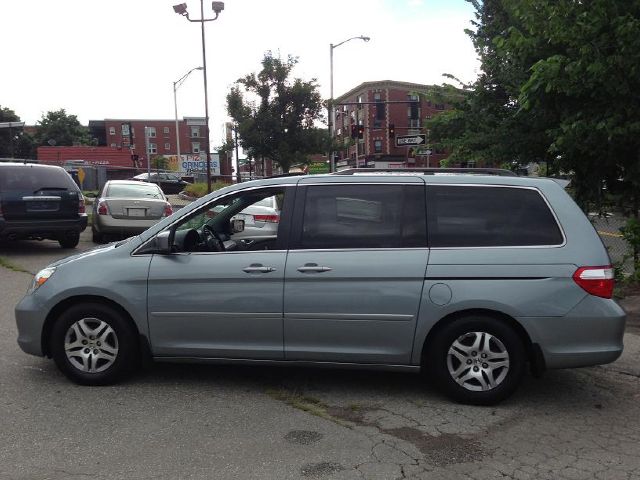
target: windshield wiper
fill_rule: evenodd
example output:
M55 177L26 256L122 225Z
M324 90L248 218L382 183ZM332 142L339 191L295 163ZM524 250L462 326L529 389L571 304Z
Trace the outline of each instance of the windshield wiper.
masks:
M43 187L33 191L34 194L44 190L52 190L65 191L69 190L65 187Z

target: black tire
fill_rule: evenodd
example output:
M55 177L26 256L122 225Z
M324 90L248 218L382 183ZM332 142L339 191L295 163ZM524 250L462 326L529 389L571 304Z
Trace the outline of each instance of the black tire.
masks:
M476 405L493 405L507 398L516 390L525 372L526 360L526 352L525 345L517 332L504 321L485 315L474 315L459 318L438 330L429 345L424 358L423 367L428 371L445 394L458 402ZM486 354L491 357L493 353L504 349L508 356L508 367L491 367L502 363L497 359L487 361L499 362L494 364L486 363L480 357L482 352L473 350L473 342L477 339L483 343L488 339L490 353ZM463 363L455 354L448 358L450 349L456 341L470 350L467 358ZM450 372L450 365L453 371L461 372L457 376L463 384L459 383ZM463 379L469 375L476 378ZM483 382L488 389L483 389ZM496 386L490 387L492 381ZM505 353L495 354L497 357ZM481 377L482 382L476 377Z
M104 243L104 236L93 227L92 228L92 241L95 243L101 244Z
M70 380L82 385L107 385L115 383L131 373L138 364L139 349L135 329L127 318L112 307L99 303L81 303L71 307L61 314L52 328L50 340L50 350L57 366ZM65 349L65 341L70 339L70 344L82 342L76 335L77 327L82 320L86 332L88 327L96 328L100 327L104 328L99 335L95 335L91 340L85 336L89 343L76 350L70 359ZM112 351L116 351L111 359L99 358L105 356L107 347ZM83 362L82 357L87 357L86 366L96 366L85 371L79 364ZM111 330L103 325L99 322L106 324ZM76 326L75 332L71 326Z
M58 241L61 247L67 249L74 248L78 245L80 237L79 231L71 234L66 235L59 238Z

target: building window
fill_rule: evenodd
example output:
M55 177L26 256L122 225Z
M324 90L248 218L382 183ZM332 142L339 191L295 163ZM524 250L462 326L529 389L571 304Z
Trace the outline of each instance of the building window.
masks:
M414 118L409 118L408 120L409 128L420 128L420 119L418 118L412 119Z
M375 93L374 95L375 109L374 128L382 128L382 122L384 121L386 113L386 107L382 100L382 97L380 93Z
M116 134L115 127L111 126L113 127L109 127L109 133L110 135L114 135Z
M170 133L169 127L165 127L163 128L163 132L166 136L167 135Z
M147 128L148 134L148 136L152 138L155 137L156 137L156 128L154 127L149 127Z
M192 142L192 153L200 153L200 143L198 142Z
M192 126L191 129L191 137L197 138L195 137L200 137L200 128L196 126Z
M117 144L115 143L111 143L110 146L112 148L116 148L117 146Z
M154 143L149 143L148 154L156 154L157 152L157 145Z
M170 148L170 143L165 143L164 145L164 149L166 150L170 150L171 146Z
M382 140L375 140L374 143L374 153L382 153Z
M357 97L358 109L358 110L362 109L362 105L363 99L362 95L360 95Z

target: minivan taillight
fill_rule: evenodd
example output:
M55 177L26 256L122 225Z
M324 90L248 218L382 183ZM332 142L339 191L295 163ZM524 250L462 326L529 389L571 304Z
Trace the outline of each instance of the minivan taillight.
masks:
M107 205L105 201L100 201L98 204L97 211L98 215L108 215L108 209Z
M579 267L573 275L573 280L583 289L588 293L592 295L608 299L612 298L615 283L612 265L606 266L584 267Z
M83 214L86 212L85 203L84 197L81 196L79 199L78 210L78 214Z
M163 216L167 217L171 215L172 215L173 211L171 205L168 203L166 203L164 209Z
M254 215L254 221L266 222L273 223L278 223L279 221L279 215Z

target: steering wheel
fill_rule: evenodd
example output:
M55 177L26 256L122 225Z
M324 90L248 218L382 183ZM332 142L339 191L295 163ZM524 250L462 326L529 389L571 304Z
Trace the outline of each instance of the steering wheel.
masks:
M217 252L225 251L224 243L218 233L209 225L205 224L202 228L204 239L207 246L210 250L219 251Z

